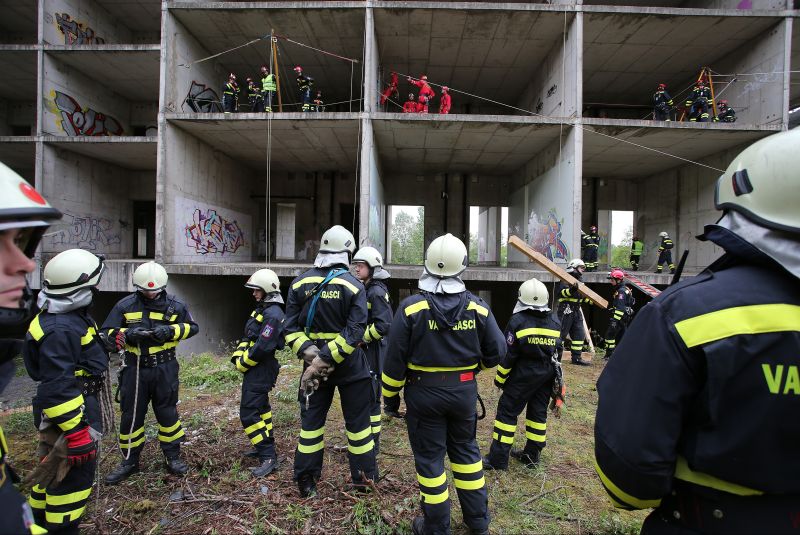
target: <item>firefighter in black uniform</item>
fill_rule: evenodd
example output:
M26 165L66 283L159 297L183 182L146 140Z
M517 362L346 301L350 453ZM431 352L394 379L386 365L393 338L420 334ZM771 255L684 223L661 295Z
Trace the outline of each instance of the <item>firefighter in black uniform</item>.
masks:
M259 269L249 278L244 287L252 289L256 305L245 325L245 332L231 358L231 362L244 374L240 405L240 418L246 434L254 448L247 456L257 457L261 462L260 467L250 468L255 477L263 477L273 472L277 467L277 458L274 443L272 415L268 392L274 387L281 366L275 358L275 351L284 348L283 331L284 322L283 301L280 292L279 278L271 269Z
M391 277L389 272L383 268L383 260L378 250L368 246L360 248L353 258L356 276L365 286L367 298L368 317L367 324L363 338L364 350L366 354L373 380L373 387L375 395L370 414L372 433L375 444L376 456L379 451L381 424L380 384L385 355L386 339L392 319L393 314L387 286L384 281ZM389 406L395 416L399 411L399 406Z
M612 299L609 305L610 314L609 323L605 336L605 359L610 359L618 343L625 333L627 326L630 321L632 315L634 300L631 289L624 283L624 272L619 269L615 269L610 272L608 277L611 281L613 289Z
M223 89L223 109L224 113L231 113L237 111L238 97L238 86L235 74L230 73L229 78Z
M694 122L709 122L709 103L712 99L710 90L703 81L698 81L692 92L686 100L685 105L689 112L689 121Z
M302 66L297 66L293 69L297 75L297 81L299 92L299 97L302 104L301 112L308 112L312 111L312 105L311 90L314 83L313 78L303 73Z
M301 430L294 461L294 477L302 497L314 496L323 465L325 421L337 386L339 390L347 437L349 463L353 484L357 490L365 490L368 480L377 481L378 474L370 420L370 413L374 395L370 371L363 349L358 347L364 336L368 317L366 292L362 283L347 271L356 242L351 233L342 226L336 225L327 230L321 238L321 246L312 268L293 280L288 292L285 328L285 342L305 364L298 397L301 411Z
M658 250L659 255L656 269L656 273L661 273L663 268L663 264L668 264L671 273L675 273L675 265L672 259L672 251L674 244L666 231L662 231L659 235L661 241Z
M800 458L797 453L797 438L800 434L800 382L798 378L798 350L800 339L800 193L797 164L800 132L797 128L759 140L736 157L716 184L715 207L724 211L718 223L706 226L701 238L725 249L725 254L697 276L668 288L639 312L627 336L597 382L599 398L595 427L596 471L617 507L632 509L656 508L644 522L642 533L797 533L800 496Z
M535 278L522 283L518 293L518 300L506 329L506 342L509 350L497 369L495 384L503 390L498 404L489 453L484 459L484 469L507 469L509 453L529 467L538 466L541 450L546 446L546 428L548 403L553 392L553 384L560 370L560 364L556 356L560 353L560 326L557 318L550 313L548 292L544 284ZM526 407L525 433L526 444L523 450L511 451L517 426L517 418Z
M589 362L582 360L582 352L586 335L584 328L584 318L581 303L590 301L583 297L578 290L579 283L571 286L561 281L557 286L558 304L557 313L560 326L560 347L566 346L567 336L571 341L570 347L572 364L584 366L590 366ZM584 261L578 259L573 259L568 263L566 271L580 282L585 267ZM557 355L557 361L561 361L560 351Z
M660 83L657 90L653 95L654 111L654 119L660 121L671 121L670 115L673 104L673 99L666 90L666 84Z
M30 377L39 383L32 403L34 424L40 435L40 443L47 443L46 450L37 452L43 461L32 476L33 485L29 501L37 524L46 528L51 533L76 533L94 483L96 464L97 442L103 431L100 405L98 397L109 362L108 353L99 337L96 324L88 311L93 298L93 288L99 283L104 267L103 259L79 248L60 252L48 262L43 271L43 288L37 299L41 312L31 321L25 338L24 359ZM62 480L56 472L56 464L65 461L70 468ZM66 453L62 447L61 440L66 440Z
M486 303L468 291L460 277L468 263L468 252L463 242L449 233L432 241L426 252L424 272L418 283L421 292L402 301L393 320L389 336L390 340L382 379L384 396L392 398L405 386L406 420L419 483L423 516L413 520L412 529L415 534L450 534L450 502L444 462L447 453L466 526L474 534L487 534L490 520L482 460L476 437L478 391L475 376L481 370L496 366L507 351L504 337Z
M13 359L22 352L21 338L32 315L33 299L25 276L36 268L36 263L32 259L42 235L51 223L55 223L62 215L53 207L21 177L4 165L0 163L0 263L0 327L18 332L5 332L0 341L0 394L15 375L15 365ZM44 533L44 528L34 523L31 507L13 485L19 480L7 461L8 446L0 426L0 533Z
M597 270L598 264L598 252L600 241L596 225L591 225L589 233L584 235L583 239L584 255L585 268L587 272L592 272Z
M124 351L125 359L119 382L121 413L119 444L124 460L104 480L109 484L117 484L139 470L139 458L145 439L144 420L150 402L159 426L158 439L166 460L166 468L170 473L181 476L187 474L188 466L180 457L180 444L185 434L177 413L179 382L178 377L179 367L175 354L179 341L195 336L199 329L184 303L166 291L168 276L163 266L151 261L138 266L133 275L133 283L137 291L121 300L114 306L102 327L118 351Z
M248 101L251 112L256 113L264 112L264 101L262 91L255 83L252 78L247 78Z
M727 122L732 123L736 121L736 114L734 109L728 106L727 100L720 100L717 107L718 109L718 114L714 118L714 122Z

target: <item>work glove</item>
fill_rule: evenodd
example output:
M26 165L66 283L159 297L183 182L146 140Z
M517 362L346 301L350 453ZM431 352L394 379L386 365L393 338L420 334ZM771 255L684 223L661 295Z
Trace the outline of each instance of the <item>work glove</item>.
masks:
M314 391L318 389L320 384L320 380L327 380L328 376L332 373L335 368L333 364L329 364L317 355L306 369L302 376L300 385L302 390L306 392Z
M67 458L67 442L64 434L53 424L39 432L39 443L36 453L40 460L40 464L25 478L24 484L38 485L42 488L47 488L58 485L67 474L70 468Z
M161 325L152 330L152 338L159 342L164 342L170 339L174 336L174 330L170 326L166 325Z
M301 352L301 357L304 361L304 362L310 366L321 350L315 345L311 344Z
M122 330L119 330L113 339L113 343L114 347L117 352L124 350L126 343L126 332Z
M142 342L147 341L152 339L152 332L141 327L135 327L126 331L125 333L126 343L133 345L137 345Z
M76 428L65 434L67 449L67 461L70 466L80 466L96 459L97 445L90 433L90 429L88 424L79 424Z

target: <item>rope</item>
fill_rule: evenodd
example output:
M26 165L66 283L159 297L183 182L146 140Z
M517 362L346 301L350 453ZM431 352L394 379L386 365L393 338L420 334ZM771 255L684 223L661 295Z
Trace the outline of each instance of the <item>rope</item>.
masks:
M138 401L140 366L141 346L139 346L140 350L140 355L137 355L136 362L135 388L131 424L128 435L127 453L123 456L126 461L129 460L131 453L132 436L135 424Z
M267 179L266 220L266 229L265 242L267 266L271 265L271 177L271 160L272 138L272 119L273 113L269 114L267 122ZM273 56L271 49L273 42L271 38L270 43L270 73L273 73ZM270 110L272 105L270 101ZM274 35L274 30L271 34Z
M344 56L338 55L331 52L308 45L291 39L288 37L275 34L274 33L274 37L279 38L297 45L303 47L311 49L321 53L327 55L353 63L360 63L357 59L348 58Z
M218 57L232 51L249 46L268 37L270 37L267 35L252 40L248 42L243 44L220 52L192 62L179 64L178 67L185 67L188 69L193 65L199 63Z

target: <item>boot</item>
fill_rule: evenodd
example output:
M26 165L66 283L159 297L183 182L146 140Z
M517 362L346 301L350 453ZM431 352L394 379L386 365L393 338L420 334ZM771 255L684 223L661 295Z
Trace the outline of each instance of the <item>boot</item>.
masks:
M469 534L472 535L489 535L490 533L488 529L489 528L481 528L479 529L469 528Z
M189 469L188 465L179 457L175 456L177 457L167 458L165 461L167 471L173 475L182 476L186 475Z
M523 450L512 450L510 455L527 466L527 468L537 468L540 458L540 451L536 451L536 453L530 453Z
M251 450L247 450L242 453L242 456L250 458L255 458L259 457L259 453L258 450L254 449L249 449Z
M572 357L571 363L575 365L584 366L591 366L591 363L585 361L580 358L582 357Z
M123 462L108 474L105 479L105 483L109 485L114 485L123 481L133 474L140 471L138 463L125 463Z
M497 466L491 463L486 455L482 457L482 461L483 469L487 471L494 470L506 470L507 468L508 467L503 467Z
M424 535L424 531L425 523L424 517L418 516L413 519L412 524L412 531L413 535Z
M278 463L276 459L270 458L262 461L262 463L259 467L249 468L254 477L263 477L268 475L275 471L278 467Z
M298 482L298 487L301 498L306 498L316 496L316 482L313 476L308 474L304 474L299 477Z

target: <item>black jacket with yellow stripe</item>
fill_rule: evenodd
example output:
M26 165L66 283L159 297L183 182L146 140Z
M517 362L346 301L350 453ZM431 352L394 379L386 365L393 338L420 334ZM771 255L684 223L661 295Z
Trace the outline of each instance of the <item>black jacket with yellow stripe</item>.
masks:
M380 352L385 346L393 315L388 289L383 282L371 279L366 286L368 314L368 320L363 339L367 345L366 351L369 363L373 371L380 370Z
M232 361L240 372L246 372L260 363L270 358L274 358L275 351L284 348L284 313L280 304L276 302L268 303L259 302L246 322L244 337L240 341L232 356Z
M669 250L673 249L674 245L673 241L668 237L662 237L658 250L658 252L664 251L665 250Z
M152 340L146 340L137 345L127 344L125 350L127 354L137 355L141 353L145 355L154 355L164 352L174 353L179 341L192 337L199 332L199 327L193 320L185 304L175 297L163 291L154 299L147 299L137 291L119 301L112 309L102 326L102 331L107 333L110 339L114 338L119 330L125 331L135 327L150 330L162 325L169 325L173 333L171 338L163 342Z
M513 368L519 366L550 366L553 354L560 354L560 332L561 324L557 316L547 312L539 312L531 310L524 310L512 315L507 325L506 334L507 353L498 366L495 378L495 385L504 386Z
M32 404L63 431L69 431L82 421L84 400L78 376L102 376L108 367L109 357L98 337L96 324L85 307L74 311L56 314L42 311L31 321L25 340L23 355L27 371L33 380L40 382Z
M609 305L609 309L611 313L611 321L619 321L626 317L629 310L633 307L635 300L632 294L632 291L628 285L623 281L614 287L611 301Z
M403 300L397 310L390 329L390 343L387 351L384 371L382 375L383 395L387 397L395 397L405 383L407 370L426 372L472 370L492 368L506 355L506 341L491 311L483 300L467 291L458 294L435 294L424 292L409 297Z
M366 292L361 282L346 270L345 265L328 268L312 268L293 280L288 291L285 326L285 342L300 359L304 350L313 344L320 348L319 356L328 363L333 363L335 368L328 381L332 384L344 384L369 377L369 370L363 350L357 347L362 340L365 332L368 315ZM320 291L311 325L307 325L308 313L312 300L312 293L331 271L340 268L346 271L335 277Z
M674 487L676 478L722 496L795 495L800 502L800 457L796 451L800 432L800 386L800 282L767 257L722 227L708 226L705 237L724 247L728 253L699 275L667 289L639 312L597 383L599 399L595 425L596 470L616 506L637 509L655 507Z

